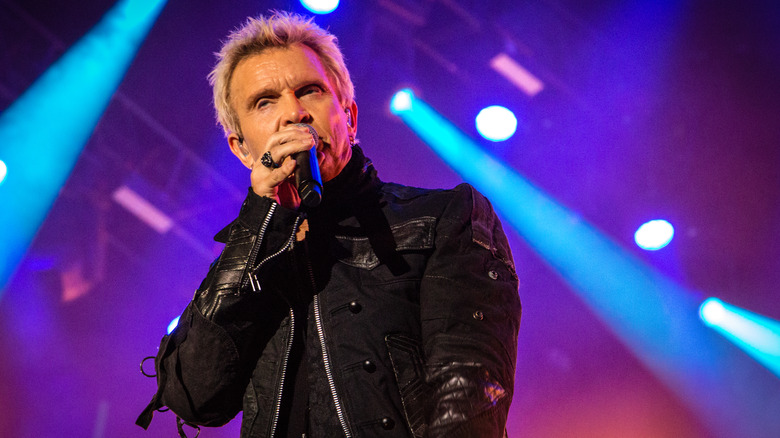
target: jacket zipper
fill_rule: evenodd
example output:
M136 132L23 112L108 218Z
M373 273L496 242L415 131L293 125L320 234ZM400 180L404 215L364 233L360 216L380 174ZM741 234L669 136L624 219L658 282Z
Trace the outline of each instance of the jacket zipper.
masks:
M273 437L278 424L282 399L282 396L289 357L293 344L294 337L295 321L293 309L290 307L290 335L288 340L286 350L282 362L282 367L279 388L277 393L276 402L274 410L274 414L271 427L271 431L269 437Z
M282 366L279 389L276 395L276 401L270 433L269 437L273 437L278 424L285 378L290 353L293 346L295 321L293 308L290 308L290 334L282 361ZM298 226L302 216L299 215L296 219L290 237L287 241L279 250L260 261L255 269L253 269L247 277L251 283L254 291L259 292L261 287L256 275L260 268L268 261L294 246L295 238ZM260 231L257 244L250 256L250 263L256 257L265 232L273 212L277 204L273 204L264 222Z
M298 225L301 219L301 216L297 216L295 221L292 233L288 241L279 250L260 261L254 269L249 273L248 278L252 285L253 291L258 292L261 290L261 286L257 278L257 274L262 266L268 261L294 246L295 238Z
M320 313L319 302L319 295L315 295L313 299L315 318L315 322L319 339L321 346L325 370L329 386L336 409L338 418L344 432L346 438L351 438L352 435L349 429L341 402L336 390L335 384L332 371L325 340L322 321ZM311 266L309 266L310 273L311 275Z
M276 203L272 203L259 231L257 241L250 254L247 265L247 269L250 270L257 256L264 237L264 235L272 217L277 205ZM241 286L242 289L246 287L247 283L251 281L252 274L250 273L244 280ZM255 283L251 282L254 292L255 290Z

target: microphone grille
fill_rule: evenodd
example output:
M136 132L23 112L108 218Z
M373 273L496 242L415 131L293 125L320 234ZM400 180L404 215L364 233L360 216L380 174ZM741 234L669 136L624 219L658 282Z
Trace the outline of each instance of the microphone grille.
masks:
M318 133L316 131L311 125L303 123L297 123L294 125L307 128L312 136L315 142L315 144L318 143L319 139Z

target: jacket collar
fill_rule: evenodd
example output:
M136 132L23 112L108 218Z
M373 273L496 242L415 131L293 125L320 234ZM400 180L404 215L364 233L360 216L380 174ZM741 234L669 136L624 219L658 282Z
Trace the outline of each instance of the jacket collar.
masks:
M311 217L330 216L341 216L341 211L348 213L355 208L359 208L368 204L375 204L379 195L379 189L382 183L377 176L377 172L372 163L364 154L361 148L357 145L352 145L352 158L337 176L323 184L323 201L318 207L310 209L304 207L300 208Z

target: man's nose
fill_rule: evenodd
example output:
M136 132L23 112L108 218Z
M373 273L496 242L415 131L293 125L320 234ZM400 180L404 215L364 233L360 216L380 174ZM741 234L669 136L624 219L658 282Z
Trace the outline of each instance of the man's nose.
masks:
M286 126L286 125L298 123L311 123L311 114L296 96L288 96L285 100L285 105L282 124Z

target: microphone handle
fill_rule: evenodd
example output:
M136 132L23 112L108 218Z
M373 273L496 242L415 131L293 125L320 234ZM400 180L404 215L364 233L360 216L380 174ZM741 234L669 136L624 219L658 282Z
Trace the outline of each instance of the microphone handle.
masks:
M295 177L295 185L302 203L308 207L316 207L321 203L322 197L322 182L317 157L316 144L308 151L299 152L294 155L297 165L294 175Z

